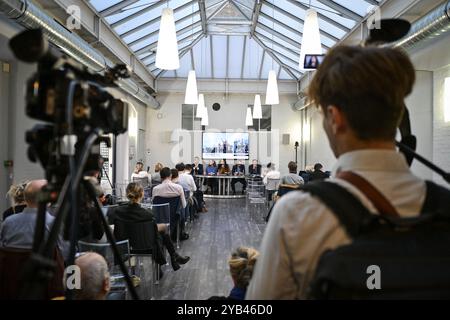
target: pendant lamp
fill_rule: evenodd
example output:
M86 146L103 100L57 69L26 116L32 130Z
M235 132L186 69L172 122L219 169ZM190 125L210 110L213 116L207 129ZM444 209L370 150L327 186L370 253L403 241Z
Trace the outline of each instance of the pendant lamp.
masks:
M175 70L179 68L180 64L179 62L178 47L175 24L173 13L173 10L169 8L164 8L162 12L157 47L155 66L162 70Z

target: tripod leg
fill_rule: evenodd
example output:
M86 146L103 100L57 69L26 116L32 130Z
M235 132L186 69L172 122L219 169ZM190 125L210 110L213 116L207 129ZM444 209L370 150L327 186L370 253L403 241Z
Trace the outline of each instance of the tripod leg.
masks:
M119 266L124 276L129 290L133 300L139 300L136 290L133 284L127 269L116 245L116 242L114 237L103 213L101 209L101 205L95 194L94 188L90 182L83 180L83 184L85 187L89 196L94 203L96 208L97 213L99 216L102 222L107 239L111 246L115 259L119 262Z
M33 242L33 246L32 250L33 252L37 252L40 243L41 244L44 240L45 233L46 217L46 209L47 203L43 201L39 203L37 215L35 230Z

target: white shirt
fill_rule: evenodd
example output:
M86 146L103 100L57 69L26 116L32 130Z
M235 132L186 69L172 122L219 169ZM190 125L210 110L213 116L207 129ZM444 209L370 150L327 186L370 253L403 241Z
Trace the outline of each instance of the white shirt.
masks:
M280 172L275 170L272 170L268 172L267 173L264 177L263 180L264 185L267 185L268 181L268 179L280 179Z
M181 185L174 183L168 179L166 179L160 184L154 187L152 191L152 198L156 197L157 196L171 198L180 196L183 209L184 208L185 208L187 204L186 203L186 199L185 199L183 187Z
M190 191L190 196L194 195L193 194L197 189L195 182L192 176L189 174L185 172L179 174L179 178L178 180L179 184L187 186L189 191Z
M307 297L307 291L314 274L316 266L323 252L352 242L333 213L323 204L309 194L301 192L291 192L280 199L275 206L265 232L260 249L261 254L258 259L251 282L247 290L246 299L303 299ZM340 171L351 171L362 176L380 191L392 204L402 217L411 217L419 214L425 200L426 192L425 182L412 174L403 155L395 151L385 150L364 150L346 153L339 158L331 176L334 176ZM340 179L329 180L344 187L358 198L373 214L378 213L374 207L362 193L350 184Z
M131 177L131 181L134 181L134 178L142 179L147 177L149 185L153 184L152 183L151 176L147 171L141 171L137 174L133 172L132 176Z

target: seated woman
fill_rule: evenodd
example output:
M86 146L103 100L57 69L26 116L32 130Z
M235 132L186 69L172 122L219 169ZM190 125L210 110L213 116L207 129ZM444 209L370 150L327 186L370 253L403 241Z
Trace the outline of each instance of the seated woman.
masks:
M114 224L116 218L131 221L140 222L152 220L153 222L155 219L153 214L150 209L141 208L140 204L144 196L144 191L141 185L134 183L129 183L126 189L127 197L130 201L126 204L115 208L112 211L108 212L108 219L110 224ZM187 263L191 258L187 256L183 257L177 253L169 235L167 233L168 228L167 228L166 224L157 224L158 230L164 245L167 249L171 257L171 262L173 270L175 271L179 269L181 264Z
M259 253L256 249L247 247L240 247L235 251L233 252L229 260L228 260L230 271L234 286L230 293L228 297L221 297L215 296L208 299L210 300L244 300L245 298L246 290L253 274L253 270L258 257Z
M163 168L164 167L161 163L157 163L155 166L154 171L155 173L151 175L152 184L158 184L162 182L161 179L160 172Z
M226 159L222 159L218 167L218 174L221 175L228 175L230 172L230 168L226 161Z
M4 220L10 216L19 213L21 213L26 206L24 194L25 188L27 184L27 182L26 182L15 185L12 185L9 190L7 194L11 199L12 205L11 207L3 212L3 220Z
M206 175L211 176L216 176L218 172L218 168L215 161L214 160L210 160L209 164L206 168ZM217 179L213 178L215 179L205 179L207 186L211 188L211 191L213 194L217 192L218 187L218 183Z

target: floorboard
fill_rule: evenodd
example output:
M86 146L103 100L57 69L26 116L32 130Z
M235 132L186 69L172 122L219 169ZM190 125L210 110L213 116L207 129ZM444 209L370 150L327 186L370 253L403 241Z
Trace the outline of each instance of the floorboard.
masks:
M199 219L195 220L188 228L190 239L182 242L179 250L179 254L191 256L191 260L177 271L173 271L170 265L163 266L164 275L156 289L152 299L175 300L203 300L215 295L227 295L232 287L232 281L229 273L227 261L233 249L242 246L251 246L259 249L265 225L264 219L267 209L263 204L251 204L245 199L235 199L217 200L207 199L208 212L200 214ZM138 291L143 299L151 299L149 288L145 284L150 279L141 279L143 282Z

